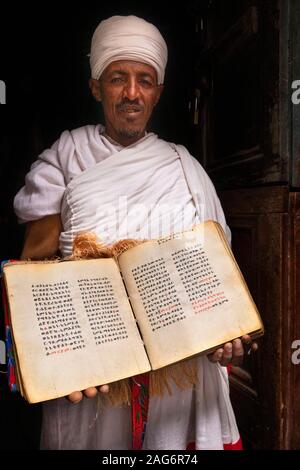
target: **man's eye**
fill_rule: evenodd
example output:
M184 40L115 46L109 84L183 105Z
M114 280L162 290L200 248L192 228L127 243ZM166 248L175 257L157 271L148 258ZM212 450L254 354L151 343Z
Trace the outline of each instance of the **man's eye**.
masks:
M140 82L143 86L150 87L152 87L153 86L151 82L149 80L145 79L141 79Z
M125 80L124 79L123 77L115 77L111 79L111 83L116 84L121 83Z

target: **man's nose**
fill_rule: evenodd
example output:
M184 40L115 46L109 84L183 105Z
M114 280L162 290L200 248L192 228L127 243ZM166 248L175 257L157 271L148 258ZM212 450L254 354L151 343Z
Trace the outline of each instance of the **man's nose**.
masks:
M125 87L124 88L124 97L126 97L131 101L135 100L135 99L139 98L139 92L140 94L139 86L138 82L136 78L130 78L126 83Z

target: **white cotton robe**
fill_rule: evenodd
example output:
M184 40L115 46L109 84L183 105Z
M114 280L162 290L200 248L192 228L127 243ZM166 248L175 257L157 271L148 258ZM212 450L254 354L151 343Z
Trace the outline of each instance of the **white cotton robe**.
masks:
M154 238L190 228L193 224L209 219L217 221L222 225L230 241L230 231L227 226L221 206L213 185L205 171L184 147L169 143L150 133L134 144L125 148L105 137L103 126L83 126L71 132L65 131L52 148L42 153L26 177L26 183L14 199L15 210L20 222L35 220L51 214L61 213L63 228L60 238L60 248L63 255L71 255L73 239L79 232L94 231L104 243L110 244L122 238ZM198 382L195 388L182 391L173 383L171 395L150 398L147 425L143 449L172 449L184 450L189 442L195 442L196 449L223 449L223 443L235 443L240 439L229 396L229 386L226 368L209 362L206 357L198 357ZM99 408L97 400L84 398L80 404L72 405L64 397L44 403L41 447L45 449L131 449L131 411L129 406Z

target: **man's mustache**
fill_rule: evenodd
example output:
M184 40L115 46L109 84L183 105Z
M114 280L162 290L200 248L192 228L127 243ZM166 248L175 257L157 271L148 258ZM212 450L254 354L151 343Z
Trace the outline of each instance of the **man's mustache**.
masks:
M136 111L134 112L142 111L144 110L144 106L140 104L137 100L132 100L125 99L127 100L124 100L116 106L117 110L120 111Z

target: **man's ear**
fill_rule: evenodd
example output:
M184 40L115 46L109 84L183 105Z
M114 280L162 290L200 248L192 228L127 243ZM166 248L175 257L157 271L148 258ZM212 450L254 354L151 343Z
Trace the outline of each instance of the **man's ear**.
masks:
M93 96L94 96L95 100L99 102L101 101L101 94L100 87L100 83L98 80L94 79L91 78L89 81L89 87Z
M162 85L158 85L157 88L157 94L155 102L155 105L159 102L161 95L164 89L164 85L160 84Z

